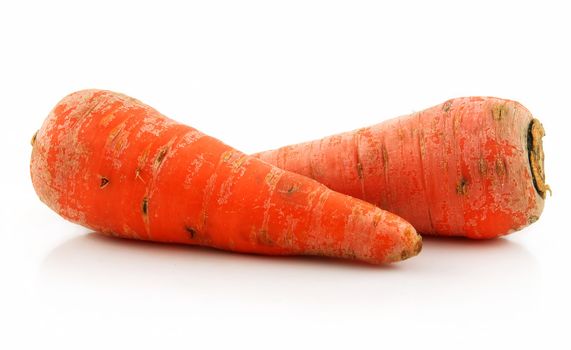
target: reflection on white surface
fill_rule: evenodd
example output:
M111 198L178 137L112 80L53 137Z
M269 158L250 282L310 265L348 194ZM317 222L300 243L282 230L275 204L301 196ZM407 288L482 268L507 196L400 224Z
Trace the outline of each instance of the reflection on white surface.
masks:
M104 237L94 233L72 239L55 248L45 259L40 270L38 289L45 303L55 308L73 305L73 309L88 312L97 306L113 313L141 313L140 305L145 304L145 312L168 314L190 312L213 305L226 312L275 312L293 317L297 311L320 313L344 312L355 317L372 317L379 323L406 321L405 315L415 314L415 323L431 326L439 324L455 324L460 317L473 326L483 326L513 320L539 306L539 275L534 257L522 246L507 239L484 241L426 238L422 255L399 264L379 267L330 259L299 257L272 257L238 254L197 247L148 243Z

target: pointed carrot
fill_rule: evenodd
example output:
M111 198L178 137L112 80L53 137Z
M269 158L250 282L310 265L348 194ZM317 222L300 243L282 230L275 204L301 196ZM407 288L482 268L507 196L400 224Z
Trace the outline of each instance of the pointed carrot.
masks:
M105 234L127 238L207 246L231 251L273 255L319 255L331 257L355 259L375 264L394 262L416 255L421 250L421 239L412 226L401 218L365 202L333 191L306 177L280 169L241 152L193 128L168 119L152 108L128 96L104 90L84 90L69 95L57 104L32 140L31 175L34 187L41 200L66 219Z

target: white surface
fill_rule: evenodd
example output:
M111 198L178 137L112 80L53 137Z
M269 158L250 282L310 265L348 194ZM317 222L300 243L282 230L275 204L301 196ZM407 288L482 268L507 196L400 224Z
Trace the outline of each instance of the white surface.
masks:
M0 348L106 349L119 348L303 348L307 347L372 348L563 348L570 345L568 316L571 312L569 202L569 182L571 56L569 11L562 2L520 2L482 1L463 4L452 2L399 2L398 6L381 5L378 1L190 2L186 4L100 1L38 2L0 2L0 72L2 188L0 199ZM483 242L426 239L422 255L402 263L378 268L321 259L255 257L187 247L132 242L102 238L61 219L37 199L28 176L29 140L54 104L71 91L90 87L112 89L137 97L171 117L194 126L248 153L372 124L393 116L420 110L455 96L492 95L519 100L541 119L548 133L545 139L547 179L554 191L539 222L504 239Z

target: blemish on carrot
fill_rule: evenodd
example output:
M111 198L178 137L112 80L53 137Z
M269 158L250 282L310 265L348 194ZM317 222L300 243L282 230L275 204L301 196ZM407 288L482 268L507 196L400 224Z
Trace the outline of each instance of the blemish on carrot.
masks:
M506 173L506 167L505 160L499 159L500 158L496 159L495 167L496 173L499 177L503 177Z
M222 162L226 162L233 156L233 152L231 151L226 151L228 152L224 152L222 156Z
M501 120L507 115L508 111L507 106L504 104L496 104L492 109L492 115L494 119L495 120L499 121Z
M288 189L287 192L288 194L292 194L298 191L299 189L298 187L292 184Z
M413 255L415 255L419 254L422 250L423 245L422 240L422 236L419 236L419 238L416 243L414 249Z
M357 259L357 253L352 249L348 249L350 248L343 250L343 256L348 259L354 260Z
M156 164L159 165L164 159L167 153L167 149L165 148L159 152L159 153L156 159Z
M357 165L357 171L359 179L363 179L363 168L362 163L358 162Z
M273 188L277 183L282 173L281 171L280 171L276 168L274 168L266 175L265 180L266 184Z
M135 179L139 179L140 180L144 183L146 183L144 179L142 178L141 173L142 172L141 168L138 167L135 172Z
M456 187L456 190L457 194L462 195L466 195L467 192L468 182L465 178L461 178Z
M452 126L453 137L455 138L459 131L461 122L461 114L455 114L453 118L453 128Z
M405 138L405 133L403 129L402 128L398 128L397 131L397 135L399 139L401 142L405 140L406 136Z
M117 137L124 128L126 123L125 121L115 127L109 134L108 139L109 137L109 142L114 142Z
M208 218L208 214L206 212L202 212L200 218L200 220L203 233L205 229L207 224Z
M189 226L185 226L185 230L190 236L190 238L194 239L197 232L194 228Z
M141 208L142 208L143 215L147 216L148 214L148 199L149 198L145 197L142 202Z
M412 256L412 251L410 254L406 249L402 251L400 256L401 260L404 260Z
M79 119L82 119L86 117L94 111L98 106L102 104L103 101L101 100L95 103L83 113Z
M258 243L263 245L270 246L275 244L269 235L267 230L262 229L257 232L256 239Z
M442 109L444 112L448 112L450 110L452 103L452 101L448 101L443 104Z
M478 164L478 168L479 174L483 176L486 175L487 171L487 165L484 159L482 158L480 158Z
M104 127L107 127L111 121L115 118L115 114L111 113L109 113L106 117L102 118L100 122L100 125Z
M424 133L421 129L418 134L418 137L420 149L420 154L419 154L422 161L425 157L426 158L427 153L426 148L426 142Z
M232 165L234 169L235 170L239 169L246 161L249 158L245 155L243 155L235 161L234 161Z
M384 143L381 150L382 158L383 165L385 169L388 168L389 159L388 154L388 152Z
M101 177L100 184L100 188L102 189L104 188L109 184L109 180L105 177Z

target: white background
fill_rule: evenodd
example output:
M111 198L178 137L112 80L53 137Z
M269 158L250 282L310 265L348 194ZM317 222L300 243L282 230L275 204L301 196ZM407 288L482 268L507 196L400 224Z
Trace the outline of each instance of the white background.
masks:
M283 1L125 2L105 1L0 2L0 113L1 117L0 272L0 349L224 348L424 348L560 348L571 345L568 320L571 313L569 202L568 180L571 118L571 14L562 1L401 2L383 6L380 1ZM323 259L257 257L186 247L106 239L65 221L37 200L29 178L30 138L54 104L66 94L82 88L103 88L123 92L146 102L172 118L191 125L248 153L353 129L438 104L453 96L492 95L521 101L544 123L547 179L554 191L538 223L506 238L484 241L426 239L422 255L393 266L373 267Z

